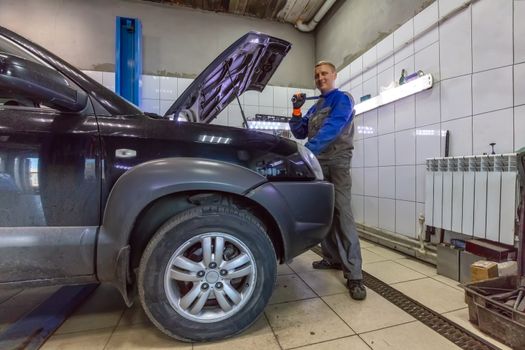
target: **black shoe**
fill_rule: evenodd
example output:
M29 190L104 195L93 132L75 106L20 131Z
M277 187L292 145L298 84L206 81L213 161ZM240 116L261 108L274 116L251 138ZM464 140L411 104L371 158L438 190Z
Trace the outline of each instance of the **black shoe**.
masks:
M347 286L349 290L350 296L355 300L363 300L366 298L367 292L362 280L347 280Z
M324 259L318 261L314 261L311 266L315 269L335 269L340 270L342 269L341 264L337 263L332 263Z

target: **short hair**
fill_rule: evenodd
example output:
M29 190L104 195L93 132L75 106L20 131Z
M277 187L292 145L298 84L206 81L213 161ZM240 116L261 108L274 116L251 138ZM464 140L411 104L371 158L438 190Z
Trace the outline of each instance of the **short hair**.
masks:
M335 72L336 72L336 68L334 64L328 61L319 61L315 66L314 68L317 68L319 66L326 65L330 67L331 67L332 71Z

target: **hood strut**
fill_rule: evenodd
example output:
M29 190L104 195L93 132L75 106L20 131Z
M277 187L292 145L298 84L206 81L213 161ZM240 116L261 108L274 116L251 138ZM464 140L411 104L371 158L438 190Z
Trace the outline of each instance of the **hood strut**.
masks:
M236 88L235 91L235 96L239 106L243 120L243 124L245 128L248 128L248 125L246 117L242 106L240 102L238 91L238 88ZM233 81L232 76L230 70L230 66L229 62L226 62L227 71L230 79L231 80Z

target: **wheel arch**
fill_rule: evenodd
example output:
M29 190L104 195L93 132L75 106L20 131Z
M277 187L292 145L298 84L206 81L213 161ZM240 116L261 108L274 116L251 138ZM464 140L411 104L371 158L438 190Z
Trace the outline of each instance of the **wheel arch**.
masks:
M105 206L102 225L98 236L96 266L97 277L100 281L114 284L119 289L128 305L132 303L128 281L132 280L130 267L137 255L132 253L132 245L143 248L144 242L137 239L140 235L136 227L139 219L148 216L150 229L159 221L151 218L152 209L157 205L175 205L173 213L191 207L192 203L186 204L186 197L202 194L221 194L236 203L249 206L255 215L269 226L272 241L275 245L278 256L284 256L283 239L278 224L269 212L262 205L244 196L252 189L266 182L266 178L242 166L224 162L197 158L167 158L141 164L129 170L119 178L112 188ZM137 231L131 241L133 230ZM148 238L156 231L152 231Z

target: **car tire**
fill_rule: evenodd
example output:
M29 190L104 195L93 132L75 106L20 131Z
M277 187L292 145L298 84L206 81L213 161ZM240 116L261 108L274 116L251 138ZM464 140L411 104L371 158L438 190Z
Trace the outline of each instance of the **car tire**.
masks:
M223 339L240 333L253 324L262 313L272 294L276 277L276 256L275 251L264 226L254 215L230 205L207 205L189 209L174 216L158 229L147 246L141 259L138 275L138 287L141 304L150 320L164 333L179 340L188 341L207 341Z

